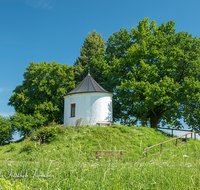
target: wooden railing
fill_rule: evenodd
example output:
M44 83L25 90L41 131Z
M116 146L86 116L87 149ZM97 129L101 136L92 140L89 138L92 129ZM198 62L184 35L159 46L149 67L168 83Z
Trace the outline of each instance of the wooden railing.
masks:
M192 132L193 130L180 129L166 128L157 128L160 129L164 129L171 130L172 131L171 135L173 136L173 132L174 130L183 131L188 131ZM191 135L192 135L192 134L191 133ZM192 136L191 137L192 139Z
M187 135L191 134L191 139L192 137L192 133L194 133L194 140L196 140L196 131L191 131L193 132L187 133L176 138L171 139L167 141L154 145L144 149L145 152L146 150L146 157L148 157L148 150L152 148L160 145L160 153L162 150L162 145L166 143L170 142L174 140L176 140L176 147L178 143L178 139L184 136L185 136L185 141L187 144Z
M95 154L97 160L98 159L98 157L108 156L106 157L111 156L113 157L116 156L122 157L123 156L123 152L127 152L122 150L121 151L107 150L94 150L91 152L96 152L96 156ZM98 152L114 153L119 152L120 152L120 155L115 155L117 154L112 155L108 154L109 155L105 154L107 155L102 154L104 155L100 154L102 155L98 154Z

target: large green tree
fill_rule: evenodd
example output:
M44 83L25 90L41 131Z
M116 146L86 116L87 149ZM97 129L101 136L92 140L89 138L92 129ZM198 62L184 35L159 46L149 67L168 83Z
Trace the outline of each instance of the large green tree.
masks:
M151 127L156 128L161 120L164 124L169 124L173 126L181 126L179 119L183 118L190 126L194 123L192 117L192 113L194 113L198 116L200 101L200 83L199 79L200 69L200 38L194 37L186 32L175 32L175 23L172 21L157 26L155 21L149 22L148 18L145 18L134 28L128 33L124 28L110 37L107 43L107 59L112 60L113 64L110 67L110 71L111 85L117 86L115 91L121 112L121 119L135 118L142 121L150 121ZM126 44L124 39L128 39Z
M49 121L53 121L55 118L55 122L62 123L63 121L64 108L63 95L72 90L75 86L73 68L72 66L64 65L55 62L49 63L45 62L39 63L35 63L31 62L29 66L26 69L23 75L24 79L23 83L15 88L13 92L14 94L10 97L8 105L13 106L18 113L22 113L27 115L31 115L40 114L44 117L47 117Z
M96 66L94 61L93 63L92 60L95 56L98 53L104 53L105 51L105 42L101 35L98 32L94 31L93 32L88 34L86 37L82 47L81 48L80 55L77 59L74 64L75 76L75 81L78 83L84 79L87 75L89 70L90 70L90 74L95 78L96 74L98 71L97 64Z
M105 53L106 57L106 60L110 60L110 62L113 58L117 58L118 59L122 57L125 57L126 55L127 50L129 49L134 42L134 40L132 38L132 32L130 32L126 29L128 28L121 28L119 31L115 32L109 37L107 42L106 43L106 49Z

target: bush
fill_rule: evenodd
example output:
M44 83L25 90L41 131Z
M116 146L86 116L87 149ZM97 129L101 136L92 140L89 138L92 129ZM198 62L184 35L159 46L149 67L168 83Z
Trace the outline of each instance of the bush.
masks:
M48 124L48 126L44 126L39 129L36 130L32 132L31 139L31 140L40 141L40 143L47 143L53 141L57 136L57 134L64 134L65 132L64 125L59 125L55 122L53 121Z
M39 128L43 125L44 125L47 120L48 119L44 117L39 114L33 116L31 115L27 115L20 113L16 113L12 116L10 116L10 120L12 124L13 128L14 128L21 132L21 136L26 137L24 136L29 136L32 132L34 130Z
M37 130L34 135L37 141L38 139L40 142L41 143L50 142L54 140L56 138L57 134L57 128L54 126L47 127L49 126L45 127L43 127Z
M9 118L4 117L0 116L0 145L2 145L5 141L9 141L8 142L12 139L12 135L13 129L10 121Z

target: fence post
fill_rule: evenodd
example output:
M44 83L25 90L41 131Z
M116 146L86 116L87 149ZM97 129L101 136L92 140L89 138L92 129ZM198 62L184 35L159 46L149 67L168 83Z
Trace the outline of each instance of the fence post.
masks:
M161 143L160 152L162 152L162 145Z
M176 137L176 147L177 145L178 139Z
M97 157L96 155L96 159L98 159L98 156ZM96 154L97 156L98 152L96 152Z
M173 128L172 130L172 137L173 135Z
M192 138L192 133L191 134L191 140ZM192 132L192 130L190 131Z
M196 140L196 132L194 132L194 140Z
M187 144L187 135L185 135L185 138Z
M146 159L148 156L148 149L146 149Z

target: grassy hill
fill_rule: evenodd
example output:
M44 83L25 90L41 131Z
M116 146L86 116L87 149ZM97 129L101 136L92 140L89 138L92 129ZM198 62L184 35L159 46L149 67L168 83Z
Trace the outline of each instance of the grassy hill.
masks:
M199 179L200 166L199 159L199 148L200 142L190 139L187 144L175 147L175 141L163 145L163 150L160 155L160 147L152 148L149 152L149 156L145 160L145 153L143 149L158 143L171 139L172 137L156 129L144 127L131 127L115 125L108 127L68 127L64 130L60 131L55 140L50 143L41 144L28 138L20 142L7 145L0 147L0 188L7 189L87 189L167 189L196 189L200 188ZM117 157L103 157L96 160L95 153L91 150L123 150L127 151L121 159Z

